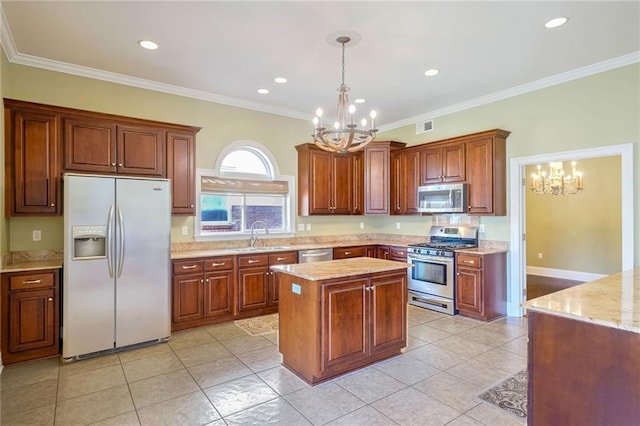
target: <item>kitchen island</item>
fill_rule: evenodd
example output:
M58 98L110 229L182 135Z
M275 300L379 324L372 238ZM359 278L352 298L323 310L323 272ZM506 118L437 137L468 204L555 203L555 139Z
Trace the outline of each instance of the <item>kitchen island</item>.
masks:
M279 349L283 356L283 365L312 385L383 359L398 355L406 345L407 321L407 269L410 264L373 258L352 258L314 263L281 265L271 267L277 274L280 298L279 305Z
M636 268L531 300L524 306L529 310L528 385L528 425L560 424L565 425L626 425L637 424L640 420L640 268Z

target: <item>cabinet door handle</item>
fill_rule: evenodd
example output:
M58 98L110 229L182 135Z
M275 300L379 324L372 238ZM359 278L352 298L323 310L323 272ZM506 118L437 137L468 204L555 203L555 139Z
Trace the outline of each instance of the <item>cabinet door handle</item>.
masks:
M463 263L470 264L475 264L475 261L471 260L463 260Z
M50 207L51 205L51 207L55 207L55 203L51 203Z
M254 259L250 259L246 262L250 264L258 263L260 261L258 260Z
M279 257L278 256L277 261L283 261L287 259L284 257Z
M123 167L123 164L122 163L118 163L118 167Z
M25 284L39 284L43 282L43 280L41 279L38 279L34 280L23 280L22 283Z
M353 253L349 251L345 251L344 254L345 255L349 255Z
M49 302L52 302L53 300L52 296L51 298L50 296L48 299Z
M112 161L111 166L115 167L117 165L115 164L117 163L113 162Z
M200 282L202 283L205 281L202 279L200 279Z
M196 265L191 265L187 266L183 265L182 268L183 270L187 270L194 269L198 266Z
M192 204L191 203L190 208L193 208L195 206Z
M223 263L212 263L211 266L216 267L220 266L224 266L225 264L225 262L221 262Z

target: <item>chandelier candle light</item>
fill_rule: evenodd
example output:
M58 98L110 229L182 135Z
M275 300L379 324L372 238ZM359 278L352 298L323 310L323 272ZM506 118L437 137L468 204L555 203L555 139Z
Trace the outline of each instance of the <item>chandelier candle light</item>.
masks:
M316 117L313 118L314 130L313 136L315 145L326 151L343 153L356 151L361 149L375 138L375 134L379 130L375 128L376 112L372 110L370 114L371 121L370 128L366 130L367 120L363 118L361 121L362 127L360 130L354 122L355 106L349 104L348 93L350 89L345 83L345 45L351 41L351 38L347 36L340 36L335 40L342 45L342 83L338 89L339 93L335 121L332 128L327 128L323 127L322 117L323 113L322 109L316 110Z
M553 162L549 163L549 172L543 171L540 165L537 166L537 173L533 173L530 185L530 190L538 194L564 195L575 194L583 190L583 177L582 172L576 170L576 161L571 161L572 171L572 175L565 175L562 162Z

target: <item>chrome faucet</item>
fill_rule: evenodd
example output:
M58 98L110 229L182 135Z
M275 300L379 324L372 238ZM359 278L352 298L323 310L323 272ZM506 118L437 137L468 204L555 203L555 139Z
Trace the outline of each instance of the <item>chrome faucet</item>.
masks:
M265 222L261 220L258 220L253 222L250 228L251 232L249 243L250 247L254 247L258 239L257 233L254 237L254 228L256 224L261 224L265 230L267 236L269 233L268 227Z

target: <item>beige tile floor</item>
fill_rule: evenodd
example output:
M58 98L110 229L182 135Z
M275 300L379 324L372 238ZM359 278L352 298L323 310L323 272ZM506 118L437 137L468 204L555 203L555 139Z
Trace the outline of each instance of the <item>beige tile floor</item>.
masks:
M177 332L167 343L62 365L57 358L5 367L0 377L1 425L220 425L397 425L522 425L527 423L477 399L476 395L489 386L526 367L526 318L505 318L487 324L459 316L451 317L409 305L409 346L404 354L313 387L308 385L280 365L281 358L276 345L276 335L250 336L232 323L228 323Z

